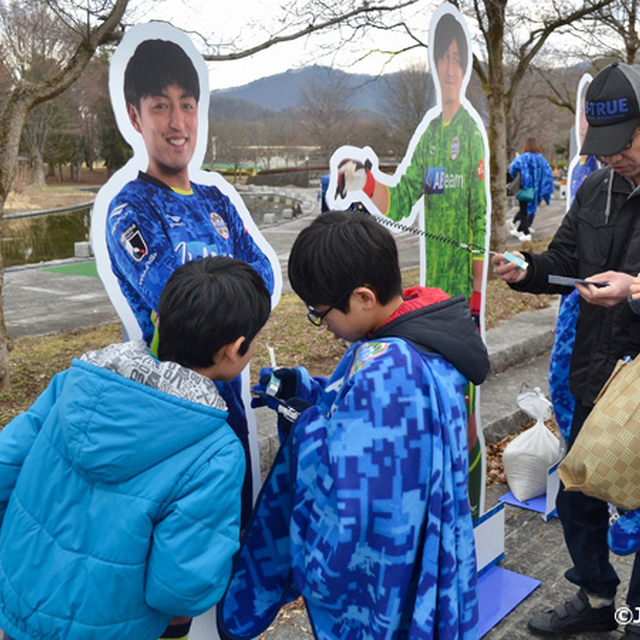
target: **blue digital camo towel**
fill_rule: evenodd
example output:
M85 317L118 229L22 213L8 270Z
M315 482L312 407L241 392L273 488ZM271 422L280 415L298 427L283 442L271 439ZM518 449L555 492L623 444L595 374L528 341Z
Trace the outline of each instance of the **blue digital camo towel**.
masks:
M554 344L550 358L548 380L551 400L557 424L563 438L568 443L575 405L575 398L569 389L569 373L576 332L576 325L579 308L580 297L576 289L569 294L562 297L557 319Z
M467 380L442 356L420 350L405 340L394 338L353 343L327 384L320 402L303 414L280 451L261 494L238 557L227 594L218 608L221 631L231 639L254 638L268 627L281 606L302 594L317 639L474 639L478 637L475 550L467 494L466 417L463 390Z

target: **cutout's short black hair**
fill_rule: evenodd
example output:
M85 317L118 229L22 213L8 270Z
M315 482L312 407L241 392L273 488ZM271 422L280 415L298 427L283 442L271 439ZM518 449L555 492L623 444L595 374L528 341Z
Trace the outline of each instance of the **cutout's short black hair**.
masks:
M270 313L270 294L260 275L249 265L242 261L222 256L214 256L188 262L175 270L168 280L161 294L158 306L159 324L158 333L159 339L158 358L163 361L173 361L189 368L208 368L214 361L214 356L221 348L243 336L247 338L239 351L242 356L254 338L267 321Z
M434 39L434 60L436 63L443 57L453 40L457 43L460 55L460 62L463 73L466 73L468 62L468 48L467 39L461 23L451 13L445 13L438 22L435 28Z
M402 292L401 275L396 244L392 234L369 214L355 211L330 211L322 214L300 233L293 244L288 263L288 273L290 284L299 297L310 306L331 305L345 313L349 307L349 295L356 287L365 286L375 291L379 302L384 305Z
M193 96L198 103L200 95L200 88L198 74L191 59L180 46L173 42L158 39L144 41L139 44L127 64L124 76L124 89L125 101L139 109L141 99L148 96L158 95L162 90L171 85L176 85L182 88L188 96Z

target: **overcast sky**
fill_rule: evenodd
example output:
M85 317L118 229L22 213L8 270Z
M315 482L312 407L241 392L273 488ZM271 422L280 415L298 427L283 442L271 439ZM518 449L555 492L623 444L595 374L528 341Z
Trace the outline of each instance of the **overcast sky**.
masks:
M163 0L150 11L142 16L141 22L157 19L168 20L175 26L184 30L195 29L204 34L212 34L221 41L236 41L240 38L247 47L266 40L273 15L279 12L280 0L232 0L224 3L224 9L215 11L221 3L210 0ZM352 63L357 55L352 51L339 54L336 60L318 50L318 43L331 44L339 35L335 32L321 39L317 36L277 45L252 57L230 62L208 63L210 70L210 84L212 90L240 86L257 79L314 63L340 67L353 72L378 74L383 68L386 58L376 56L357 64ZM385 70L396 70L409 63L411 57L407 56L388 65ZM395 37L384 43L378 33L376 42L377 46L390 48L396 45ZM363 54L374 46L371 42L361 41L357 44ZM424 16L424 29L426 33L430 16ZM199 40L193 36L194 43L199 47ZM259 27L250 26L254 21Z

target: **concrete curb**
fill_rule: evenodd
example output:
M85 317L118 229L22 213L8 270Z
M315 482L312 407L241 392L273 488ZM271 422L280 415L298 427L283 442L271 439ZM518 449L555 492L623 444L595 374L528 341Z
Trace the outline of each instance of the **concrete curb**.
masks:
M498 374L514 366L518 365L546 352L553 346L558 306L557 302L549 307L538 310L522 312L486 332L486 343L489 351L491 363L491 374Z
M487 332L486 340L491 362L490 375L480 389L480 399L482 428L486 442L494 442L518 430L531 422L531 418L518 407L516 401L518 394L527 389L538 387L548 396L548 375L549 355L553 346L558 305L556 303L549 307L534 311L523 312L511 319L503 322Z

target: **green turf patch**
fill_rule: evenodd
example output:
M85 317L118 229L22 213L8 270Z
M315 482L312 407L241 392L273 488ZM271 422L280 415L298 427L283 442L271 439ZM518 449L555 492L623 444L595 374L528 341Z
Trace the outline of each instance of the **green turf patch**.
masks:
M96 277L98 276L95 261L88 261L86 262L74 263L52 267L48 267L43 269L45 271L69 274L74 275L79 275Z

